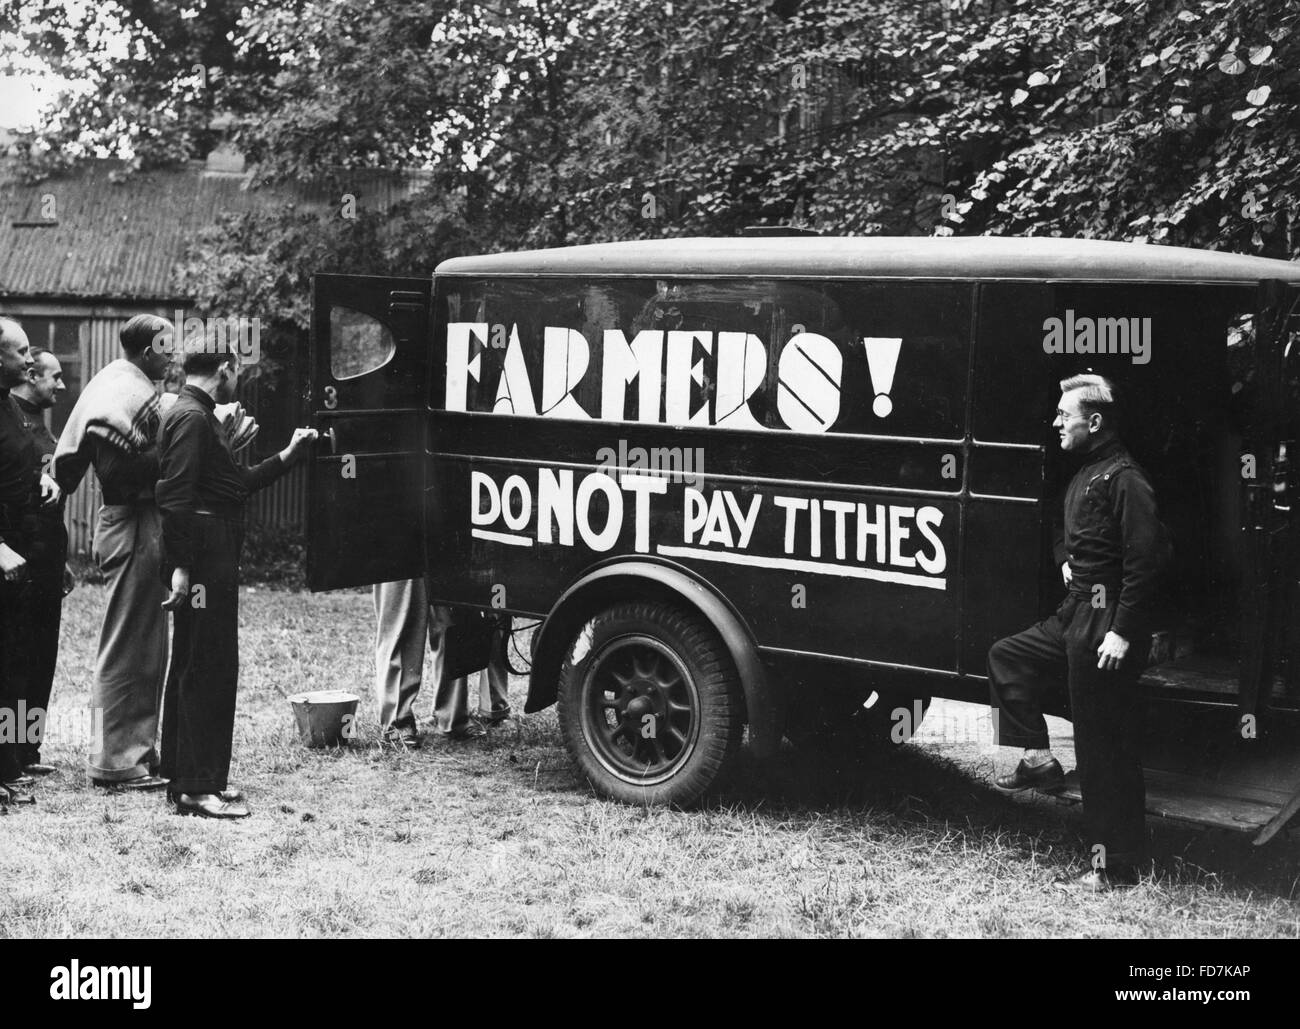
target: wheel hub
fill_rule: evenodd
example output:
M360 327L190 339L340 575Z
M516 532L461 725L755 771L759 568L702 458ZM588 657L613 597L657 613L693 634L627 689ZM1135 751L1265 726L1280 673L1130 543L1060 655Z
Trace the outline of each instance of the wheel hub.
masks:
M658 781L670 776L691 751L696 727L695 689L688 672L673 652L657 640L643 636L631 636L612 641L591 657L587 683L589 739L597 756L606 767L630 781L642 783Z

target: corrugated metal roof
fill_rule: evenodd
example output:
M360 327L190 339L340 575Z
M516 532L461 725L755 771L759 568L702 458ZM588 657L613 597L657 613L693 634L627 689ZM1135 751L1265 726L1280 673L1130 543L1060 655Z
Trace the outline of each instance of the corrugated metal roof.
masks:
M1269 278L1300 282L1300 263L1210 251L1130 243L1038 237L785 237L687 238L621 242L456 258L438 264L436 275L531 275L554 274L685 276L698 275L967 278L1254 282Z
M355 195L358 209L383 209L417 191L426 179L420 174L374 170L334 171L314 182L251 187L244 175L209 172L201 161L172 170L126 175L119 183L110 177L123 166L116 160L97 160L86 163L75 174L30 185L8 180L0 188L0 295L36 297L77 297L119 300L172 300L178 297L171 277L188 244L223 214L296 205L301 211L336 211L345 192ZM53 197L54 224L48 223L49 197Z

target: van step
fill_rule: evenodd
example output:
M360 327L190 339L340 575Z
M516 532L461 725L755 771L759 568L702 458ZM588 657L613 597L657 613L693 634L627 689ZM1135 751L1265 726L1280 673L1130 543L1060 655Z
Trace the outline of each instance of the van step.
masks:
M1201 777L1148 768L1145 772L1147 814L1188 824L1242 832L1256 832L1265 828L1292 799L1291 794L1254 785L1248 786L1211 781ZM1068 774L1064 785L1051 793L1058 801L1078 803L1082 800L1076 771Z
M1148 667L1142 674L1144 688L1202 695L1206 697L1220 697L1235 704L1239 690L1240 667L1237 658L1218 655L1191 654ZM1279 674L1273 678L1270 695L1272 706L1293 708L1300 705L1300 697L1288 691L1284 678Z

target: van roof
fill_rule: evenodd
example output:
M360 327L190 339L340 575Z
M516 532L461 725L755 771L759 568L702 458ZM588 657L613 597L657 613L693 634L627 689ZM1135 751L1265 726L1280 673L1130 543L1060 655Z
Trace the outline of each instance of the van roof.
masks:
M778 237L680 238L618 242L454 258L439 263L434 272L440 275L535 275L562 274L623 276L640 275L669 276L718 275L797 277L855 277L1036 279L1250 282L1271 279L1300 282L1300 263L1197 249L1107 241L1037 237Z

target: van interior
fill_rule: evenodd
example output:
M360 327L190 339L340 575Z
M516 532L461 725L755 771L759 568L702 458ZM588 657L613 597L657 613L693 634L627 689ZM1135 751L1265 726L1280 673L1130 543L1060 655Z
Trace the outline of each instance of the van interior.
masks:
M1273 310L1256 310L1253 291L1211 291L1172 310L1177 323L1179 374L1170 374L1168 362L1151 362L1160 372L1115 366L1142 399L1140 412L1128 404L1123 434L1130 451L1151 477L1175 553L1144 684L1151 698L1145 753L1149 809L1176 819L1228 828L1275 833L1300 807L1300 636L1295 623L1300 604L1300 521L1295 517L1297 442L1300 417L1300 307L1292 289ZM1057 450L1049 447L1044 499L1058 498L1068 472ZM1090 309L1087 289L1061 299L1081 312ZM1078 798L1073 783L1063 795ZM1095 370L1107 374L1105 358Z

